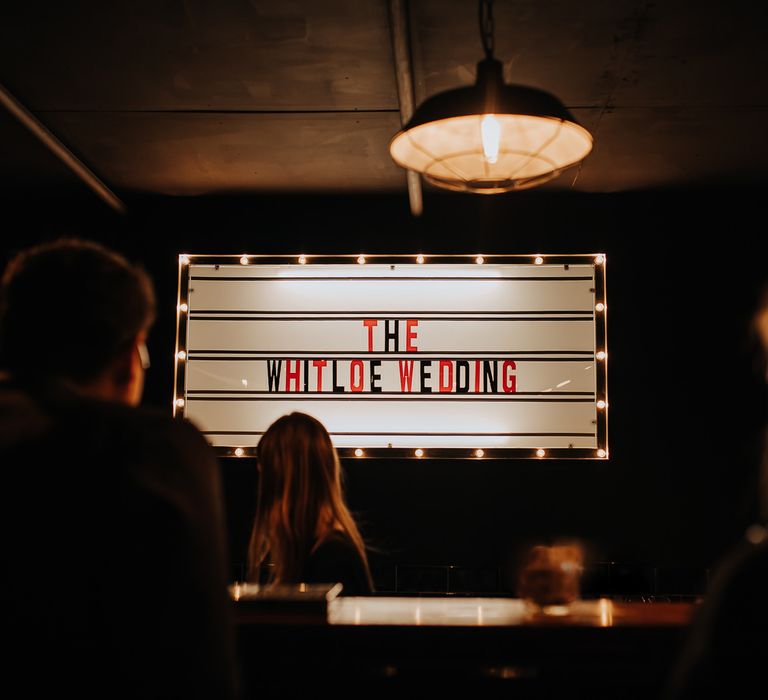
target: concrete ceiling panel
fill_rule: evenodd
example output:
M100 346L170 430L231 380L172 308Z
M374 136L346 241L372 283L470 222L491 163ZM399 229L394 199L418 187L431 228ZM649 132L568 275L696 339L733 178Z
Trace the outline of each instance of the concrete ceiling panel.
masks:
M283 0L277 2L230 0L111 0L95 2L49 3L43 11L38 4L17 2L0 5L0 77L31 110L350 110L398 108L386 3L378 0Z
M65 142L77 144L77 154L102 177L118 188L178 195L192 195L252 191L351 191L404 189L405 173L390 160L387 149L389 140L399 127L399 116L390 113L261 115L227 114L65 114L47 114L51 129Z
M619 109L603 114L596 129L594 152L585 160L576 184L576 189L591 192L611 192L652 188L681 187L691 185L735 184L754 182L764 178L764 164L768 158L768 140L755 138L768 118L768 107L734 111L720 108L635 108ZM593 113L588 121L595 123L596 117Z

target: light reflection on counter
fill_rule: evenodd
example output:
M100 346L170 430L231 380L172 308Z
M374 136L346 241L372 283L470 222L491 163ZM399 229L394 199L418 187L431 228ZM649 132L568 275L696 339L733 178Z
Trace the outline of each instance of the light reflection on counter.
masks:
M609 627L613 625L613 606L611 601L607 599L600 599L598 602L600 621L600 626L605 627Z
M556 624L561 621L571 624L580 624L604 627L613 627L614 613L614 604L608 599L576 601L568 606L559 606L549 615L547 609L542 610L520 599L471 598L340 597L329 602L328 613L328 623L342 625L405 625L428 626L503 626L529 624Z

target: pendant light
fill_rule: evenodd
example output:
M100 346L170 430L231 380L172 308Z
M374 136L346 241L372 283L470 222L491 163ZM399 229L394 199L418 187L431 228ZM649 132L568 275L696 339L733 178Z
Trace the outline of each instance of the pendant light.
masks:
M446 189L488 194L531 188L553 179L585 158L592 149L592 138L555 96L536 88L504 84L502 63L494 58L493 0L479 0L480 32L486 58L478 63L475 86L450 90L430 97L416 109L410 120L390 142L390 154L398 166L421 173L428 182Z

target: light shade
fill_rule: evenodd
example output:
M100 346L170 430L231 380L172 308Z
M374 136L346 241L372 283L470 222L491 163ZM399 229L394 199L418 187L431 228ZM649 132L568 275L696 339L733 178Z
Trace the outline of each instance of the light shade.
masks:
M592 138L588 131L580 126L559 100L549 93L533 88L503 83L501 62L486 58L478 64L477 81L474 86L447 91L427 99L415 112L412 118L393 139L390 145L391 156L399 166L422 173L429 182L444 188L490 194L536 186L556 177L565 169L580 162L592 149Z

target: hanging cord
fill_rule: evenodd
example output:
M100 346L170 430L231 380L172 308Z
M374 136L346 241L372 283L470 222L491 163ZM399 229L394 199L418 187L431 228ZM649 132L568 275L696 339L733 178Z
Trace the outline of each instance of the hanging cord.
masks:
M494 46L494 30L493 7L493 0L479 0L478 5L478 15L480 34L484 51L487 59L493 58Z

